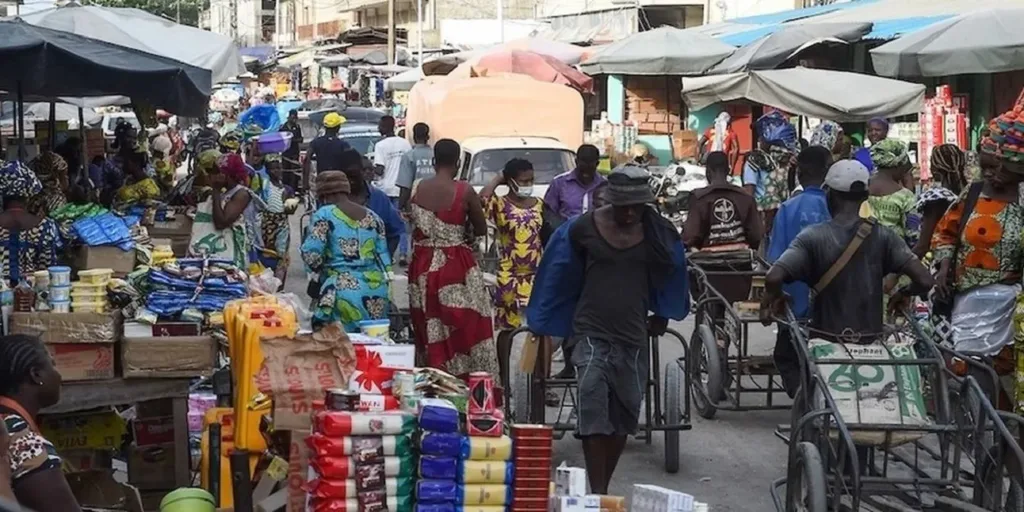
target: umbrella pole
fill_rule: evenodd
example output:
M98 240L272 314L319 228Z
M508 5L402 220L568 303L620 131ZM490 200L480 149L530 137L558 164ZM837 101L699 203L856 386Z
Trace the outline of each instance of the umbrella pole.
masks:
M50 101L49 108L49 134L47 144L48 142L48 151L52 152L55 148L56 134L56 107L54 101Z
M81 164L78 170L76 182L81 182L83 175L85 175L88 167L88 156L84 123L84 111L82 107L78 107L79 131L79 136L81 156Z
M21 81L17 81L17 89L16 94L17 98L16 105L17 111L16 120L16 124L20 127L18 133L18 160L23 162L25 157L24 136L24 116L23 93Z

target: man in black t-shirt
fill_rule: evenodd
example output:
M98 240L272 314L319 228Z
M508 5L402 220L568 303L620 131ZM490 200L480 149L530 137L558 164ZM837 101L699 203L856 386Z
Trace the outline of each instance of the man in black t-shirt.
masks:
M325 134L314 139L310 144L308 155L303 164L303 187L308 191L310 177L309 173L311 160L315 159L317 163L317 171L342 170L343 159L342 154L350 148L349 144L338 137L339 128L345 121L341 115L335 112L331 112L324 117Z

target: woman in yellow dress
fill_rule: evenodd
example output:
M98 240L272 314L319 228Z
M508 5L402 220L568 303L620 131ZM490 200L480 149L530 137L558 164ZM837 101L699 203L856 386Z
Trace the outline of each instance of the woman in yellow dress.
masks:
M523 325L525 307L531 295L534 277L540 262L543 246L541 239L541 229L543 225L543 202L533 195L534 169L531 163L524 159L514 158L505 165L503 172L484 188L481 192L489 222L496 227L496 242L499 259L497 274L497 291L495 295L495 328L499 331L497 346L503 374L508 372L507 364L511 343L511 332ZM507 185L509 194L500 197L493 192L500 185Z

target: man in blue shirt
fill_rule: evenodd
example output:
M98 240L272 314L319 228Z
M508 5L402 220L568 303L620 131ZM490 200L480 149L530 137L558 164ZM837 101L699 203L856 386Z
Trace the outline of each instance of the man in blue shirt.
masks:
M818 146L811 146L801 152L797 158L798 178L803 188L803 192L789 199L782 204L775 216L767 253L768 260L773 263L783 254L802 229L811 225L827 222L831 219L827 204L825 192L820 188L826 174L832 163L832 157L828 149ZM796 352L790 341L791 337L788 329L779 324L777 341L774 352L774 360L783 382L786 391L792 398L799 384L799 364ZM806 318L809 309L810 291L808 283L794 282L784 286L783 290L791 299L791 308L796 318Z
M383 191L372 186L365 178L365 170L362 156L356 150L348 149L341 154L341 170L345 173L349 180L351 188L350 199L358 204L365 206L379 216L384 223L385 231L389 252L393 255L398 246L399 240L406 230L406 226L397 209L390 199Z

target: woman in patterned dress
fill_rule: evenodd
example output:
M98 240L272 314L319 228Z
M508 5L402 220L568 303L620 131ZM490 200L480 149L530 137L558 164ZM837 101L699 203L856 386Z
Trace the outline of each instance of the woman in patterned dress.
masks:
M934 178L933 185L922 193L915 204L915 209L921 216L920 236L918 242L913 251L919 258L924 258L930 249L930 242L939 221L951 205L955 202L967 184L966 169L967 162L965 153L956 144L943 144L933 148L928 165Z
M54 152L46 151L30 163L33 170L43 186L43 191L39 194L32 196L28 208L31 213L44 217L63 206L67 203L68 181L68 165L64 158Z
M276 153L264 155L264 160L267 175L262 182L259 194L266 206L260 213L260 228L262 232L262 239L265 247L274 251L277 258L274 274L284 283L287 276L287 272L290 261L289 255L290 249L290 229L289 216L296 211L292 207L286 208L285 201L294 195L294 190L289 187L282 182L283 173L281 155Z
M503 382L507 382L508 371L506 367L511 346L511 332L523 325L525 307L531 295L534 277L540 262L543 247L540 234L543 223L543 202L533 195L534 171L532 164L528 160L515 158L506 163L502 173L480 192L488 220L496 227L496 242L499 259L497 273L497 289L494 297L495 309L495 327L499 332L497 339L497 349L500 357ZM509 187L509 193L501 197L493 193L500 184Z
M454 140L442 139L434 145L435 176L421 180L410 202L410 215L414 248L408 272L409 280L410 312L417 348L426 365L458 375L479 371L499 375L498 359L493 336L491 299L486 289L483 274L477 265L471 247L471 238L486 234L486 220L479 196L466 182L455 180L461 148Z
M770 235L770 231L775 214L782 203L788 199L792 190L796 187L795 170L795 157L797 153L797 141L795 128L780 112L774 111L759 118L755 124L759 139L758 147L750 152L744 165L742 177L744 187L755 198L758 209L762 215L762 225L766 227L766 237Z
M21 163L13 160L0 169L0 195L3 199L3 211L0 215L0 262L2 275L9 279L10 286L16 286L20 279L34 272L56 264L65 244L57 223L51 219L31 214L28 210L28 199L41 194L43 187L35 174ZM11 248L17 248L17 253L13 253Z
M55 404L60 399L61 377L54 367L51 357L38 337L26 335L0 336L0 418L8 431L9 439L7 450L0 459L9 468L12 487L19 504L29 509L40 511L58 511L79 512L80 508L62 472L61 460L52 444L41 435L37 422L39 411Z
M382 221L374 212L349 200L350 182L342 171L323 171L317 175L316 187L319 203L323 205L312 216L308 235L301 247L301 255L308 272L317 274L321 292L313 304L313 328L340 321L347 332L359 331L359 321L389 318L389 274L391 265Z
M872 177L869 186L869 197L866 203L868 209L863 212L876 219L878 223L891 229L904 239L912 249L917 243L920 232L920 217L915 206L917 201L916 194L905 187L905 177L912 167L906 144L896 139L885 139L871 146L872 161L877 171Z

